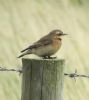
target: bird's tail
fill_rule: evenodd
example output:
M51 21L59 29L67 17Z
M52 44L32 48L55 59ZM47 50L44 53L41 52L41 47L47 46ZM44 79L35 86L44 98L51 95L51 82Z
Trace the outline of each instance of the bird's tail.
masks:
M20 58L28 54L29 54L31 53L27 51L27 52L22 53L21 55L16 58Z
M20 58L24 56L26 54L21 54L21 55L16 58Z

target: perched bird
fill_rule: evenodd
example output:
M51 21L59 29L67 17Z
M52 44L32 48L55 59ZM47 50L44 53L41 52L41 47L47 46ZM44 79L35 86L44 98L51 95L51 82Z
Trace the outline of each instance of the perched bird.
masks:
M58 30L54 30L52 31L47 35L43 37L39 40L36 42L32 44L34 45L31 45L25 49L21 51L22 54L17 58L19 58L29 54L34 54L41 57L46 58L51 58L51 55L55 54L60 48L62 43L61 35L62 36L66 35L68 34L64 34L61 30L56 29Z

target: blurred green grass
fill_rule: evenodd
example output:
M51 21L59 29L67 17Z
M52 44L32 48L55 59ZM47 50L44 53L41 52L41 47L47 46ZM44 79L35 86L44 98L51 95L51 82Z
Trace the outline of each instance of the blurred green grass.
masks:
M63 45L61 49L56 55L60 58L64 58L66 61L65 72L73 72L76 68L81 75L81 73L88 74L89 72L89 60L88 62L89 56L89 44L88 46L89 40L89 16L89 1L87 0L36 0L7 0L0 0L0 66L11 67L17 67L21 66L21 60L15 58L19 55L19 51L27 46L37 40L42 36L54 29L60 29L69 34L70 35L64 38L63 39ZM1 72L0 73L0 94L1 100L20 100L21 94L21 76L15 73ZM76 84L74 80L69 78L65 77L64 92L64 100L84 100L84 99L88 100L89 96L89 91L88 86L89 80L85 78L78 78Z

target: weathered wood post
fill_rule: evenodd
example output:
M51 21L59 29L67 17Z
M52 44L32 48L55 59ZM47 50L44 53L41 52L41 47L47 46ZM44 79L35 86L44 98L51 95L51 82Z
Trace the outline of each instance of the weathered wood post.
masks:
M35 59L22 59L23 66L23 70L22 85L22 95L21 100L63 100L63 80L64 72L63 74L64 66L64 60L54 59L39 59L41 60Z

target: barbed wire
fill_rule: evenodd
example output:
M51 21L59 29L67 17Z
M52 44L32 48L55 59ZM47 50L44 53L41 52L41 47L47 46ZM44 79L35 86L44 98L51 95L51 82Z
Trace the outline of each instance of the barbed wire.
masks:
M81 77L89 78L89 74L85 75L86 74L78 74L76 69L74 73L71 73L67 74L69 73L64 73L65 76L68 76L72 78Z
M64 73L64 75L70 77L70 78L74 78L75 79L77 77L82 77L89 78L89 74L85 75L86 74L79 74L78 75L77 70L75 70L74 73ZM22 67L16 68L12 68L0 67L0 71L1 71L5 72L3 71L11 72L18 72L20 75L22 72Z
M8 71L6 72L10 71L8 72L14 71L15 72L22 73L22 67L16 68L12 68L0 67L0 71Z

